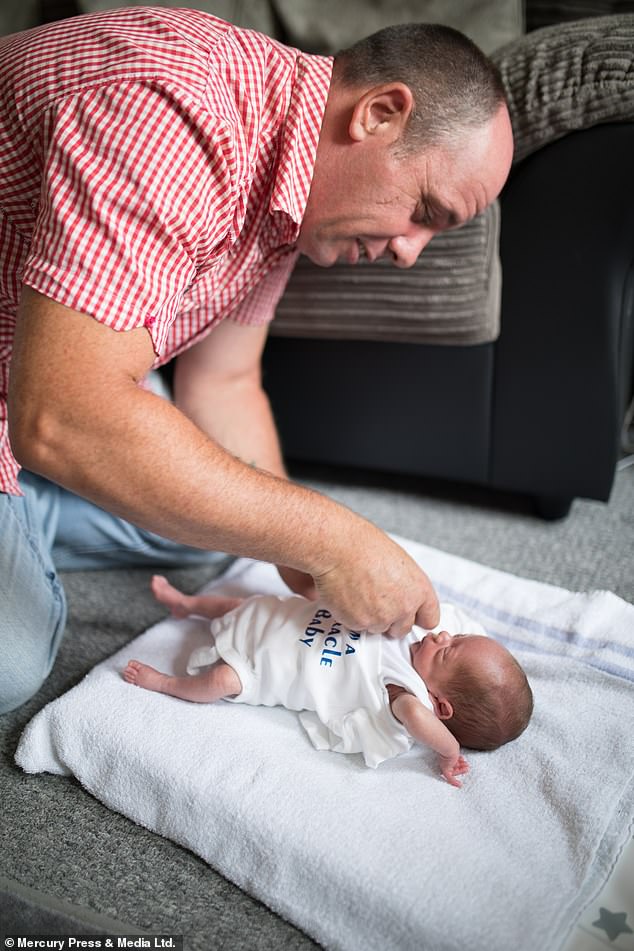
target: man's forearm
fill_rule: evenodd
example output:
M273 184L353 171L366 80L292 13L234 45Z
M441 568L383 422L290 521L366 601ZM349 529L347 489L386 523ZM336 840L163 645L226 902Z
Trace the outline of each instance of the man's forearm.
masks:
M267 335L267 326L243 326L226 319L215 327L208 336L176 358L174 377L174 402L206 434L244 462L285 478L286 474L276 429L267 395L262 388L261 373L261 358Z
M228 451L244 462L283 478L286 474L277 432L268 397L256 380L238 380L216 385L212 391L200 396L181 379L177 370L175 378L175 405L204 432Z
M94 418L91 428L74 424L70 414L47 429L49 433L26 463L32 468L104 508L150 530L186 544L287 564L312 574L329 569L326 561L321 565L314 543L324 519L331 523L333 539L340 530L345 537L347 521L356 519L351 513L322 496L251 467L223 450L171 404L132 385L126 394L109 394L107 416Z

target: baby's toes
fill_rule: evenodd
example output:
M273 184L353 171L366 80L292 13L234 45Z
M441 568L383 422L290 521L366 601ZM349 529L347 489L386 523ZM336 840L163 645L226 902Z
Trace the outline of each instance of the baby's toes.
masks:
M137 683L139 670L141 665L138 661L133 660L128 662L127 666L123 672L123 677L127 682L135 684Z

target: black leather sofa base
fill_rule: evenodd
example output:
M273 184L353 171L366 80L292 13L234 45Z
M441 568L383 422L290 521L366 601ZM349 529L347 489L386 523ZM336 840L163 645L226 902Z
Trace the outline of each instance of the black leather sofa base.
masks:
M565 516L575 496L608 500L619 454L619 431L633 387L634 305L634 124L610 124L571 134L525 159L514 170L502 196L501 254L503 269L502 333L495 343L472 347L436 347L423 345L270 338L264 356L265 381L288 458L462 481L534 496L539 513L546 517Z

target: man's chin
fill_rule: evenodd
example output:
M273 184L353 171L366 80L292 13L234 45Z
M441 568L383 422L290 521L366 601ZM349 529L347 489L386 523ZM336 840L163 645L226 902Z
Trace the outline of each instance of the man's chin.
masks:
M337 258L332 256L328 258L323 255L316 255L311 253L305 254L311 262L320 267L325 268L330 268L337 262Z
M332 248L325 247L310 247L303 249L298 244L298 249L302 255L308 258L311 262L320 267L328 268L337 263L338 257L336 250Z

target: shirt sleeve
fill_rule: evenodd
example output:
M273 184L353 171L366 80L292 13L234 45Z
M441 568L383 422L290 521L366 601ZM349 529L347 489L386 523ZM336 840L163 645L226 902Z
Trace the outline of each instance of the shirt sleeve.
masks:
M255 325L262 325L270 323L274 318L277 305L283 294L296 262L299 252L293 251L286 255L260 279L256 285L238 306L228 315L230 319L240 324Z
M121 83L84 92L60 102L48 112L42 137L43 179L38 216L22 281L42 293L119 331L147 326L158 355L164 346L167 330L178 312L183 293L195 278L198 266L212 262L236 239L233 231L239 174L230 135L223 123L155 83Z

